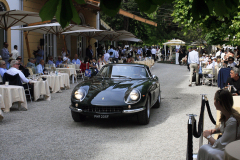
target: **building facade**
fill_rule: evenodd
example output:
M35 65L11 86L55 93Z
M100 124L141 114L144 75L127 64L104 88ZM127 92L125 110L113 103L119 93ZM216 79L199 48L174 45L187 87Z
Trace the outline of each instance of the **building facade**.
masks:
M62 49L64 46L64 40L62 36L58 36L51 34L42 34L34 32L29 32L28 37L30 52L31 57L34 57L33 53L37 48L39 44L44 51L44 59L50 55L56 57L61 54ZM10 53L13 49L13 46L16 45L18 46L18 50L23 59L24 65L28 62L29 57L27 52L27 48L25 40L23 31L15 30L11 30L5 31L1 29L0 32L0 48L4 47L3 46L3 42L8 42L9 46L8 49ZM0 0L0 11L17 10L21 10L33 12L37 12L39 13L41 9L47 0ZM99 29L99 7L87 1L85 5L74 4L79 14L81 20L81 24L90 26ZM81 60L85 57L87 45L92 45L94 51L95 51L95 47L94 43L97 41L95 39L91 39L89 44L86 37L78 36L74 36L66 35L65 38L67 49L70 53L70 57L73 58L74 54L78 54ZM23 27L21 26L15 26L10 29L16 28Z

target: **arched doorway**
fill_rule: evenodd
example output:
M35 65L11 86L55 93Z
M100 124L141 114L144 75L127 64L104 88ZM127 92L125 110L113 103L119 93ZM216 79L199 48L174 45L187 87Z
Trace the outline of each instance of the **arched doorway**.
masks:
M7 42L7 33L4 29L0 29L0 49L4 48L3 47L3 43L6 42ZM7 11L5 4L2 2L0 2L0 11Z

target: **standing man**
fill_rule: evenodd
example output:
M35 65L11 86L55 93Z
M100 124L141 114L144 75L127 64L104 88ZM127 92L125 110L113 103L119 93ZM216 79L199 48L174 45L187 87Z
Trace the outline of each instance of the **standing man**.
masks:
M19 55L19 52L17 51L18 47L17 45L14 45L14 50L12 50L11 55L12 53L12 57L15 61L16 59Z
M192 50L192 48L191 46L188 50L187 54L187 58L188 60L189 54ZM187 68L190 72L190 67L188 61L187 62ZM205 55L205 54L204 53L204 55Z
M93 57L93 53L92 46L90 44L86 50L86 56L91 60Z
M7 67L9 63L8 62L10 56L12 56L12 54L9 54L9 52L7 48L8 48L8 43L6 42L4 42L3 45L4 46L1 51L1 56L3 61L4 59L5 63L6 61Z
M154 46L151 51L152 55L152 56L155 62L156 52L157 52Z
M189 86L191 87L192 85L192 81L193 71L195 68L196 76L196 85L199 85L198 78L199 80L199 56L197 50L196 52L197 48L198 47L193 47L193 51L189 52L188 61L188 62L190 66L190 81Z
M36 63L39 64L41 59L43 59L44 52L43 51L39 45L38 44L37 51L34 52L35 57L36 59Z
M110 45L110 50L109 48L108 52L110 55L110 59L111 57L113 61L115 57L115 50L113 49L113 45Z

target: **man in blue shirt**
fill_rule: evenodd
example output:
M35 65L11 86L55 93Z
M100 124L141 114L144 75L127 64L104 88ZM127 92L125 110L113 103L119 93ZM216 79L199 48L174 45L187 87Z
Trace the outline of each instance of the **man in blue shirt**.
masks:
M27 67L31 67L29 68L35 67L35 58L30 58L28 64L27 62Z
M81 61L78 59L78 55L76 54L75 53L74 58L72 61L73 64L77 64L81 65Z
M58 60L56 62L56 67L59 67L60 63L61 65L63 61L62 62L61 56L58 56Z
M40 46L36 47L38 48L38 50L34 52L34 56L35 54L37 64L39 64L41 59L43 59L44 52L43 51Z
M0 76L3 77L4 73L7 71L6 66L6 62L4 60L0 60Z
M6 42L4 42L3 45L4 46L1 51L1 56L3 61L4 60L6 63L7 65L9 58L12 54L9 54L9 52L7 48L8 48L8 43Z
M54 57L50 56L48 62L49 65L53 65L54 63L53 62L53 58Z
M39 65L37 65L37 73L40 74L45 74L43 73L44 67L44 61L45 60L41 59Z

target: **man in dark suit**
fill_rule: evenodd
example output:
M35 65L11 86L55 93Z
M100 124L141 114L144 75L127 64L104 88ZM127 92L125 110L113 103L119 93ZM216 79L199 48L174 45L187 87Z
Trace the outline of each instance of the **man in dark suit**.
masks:
M92 47L90 44L86 50L86 56L91 60L93 56L93 52Z

